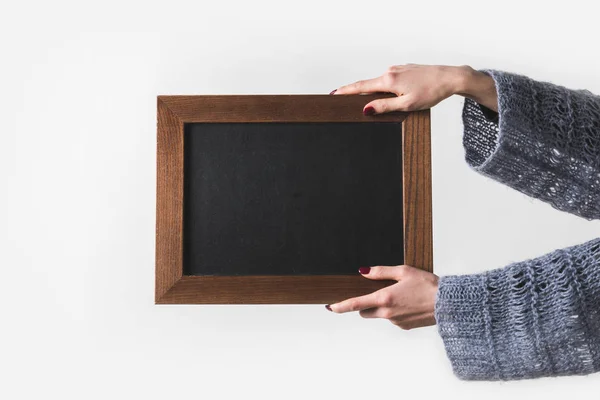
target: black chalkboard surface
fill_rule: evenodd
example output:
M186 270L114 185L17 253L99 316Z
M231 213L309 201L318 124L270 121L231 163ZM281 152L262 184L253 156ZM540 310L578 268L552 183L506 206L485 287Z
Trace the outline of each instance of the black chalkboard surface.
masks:
M184 128L183 275L321 275L354 274L360 266L379 265L399 265L403 263L402 122L379 122L361 123L339 122L271 123L188 123Z

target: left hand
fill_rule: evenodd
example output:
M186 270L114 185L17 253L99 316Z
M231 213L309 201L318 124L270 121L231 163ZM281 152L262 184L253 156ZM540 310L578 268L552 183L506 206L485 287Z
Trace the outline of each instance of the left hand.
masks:
M439 277L432 273L406 265L397 266L378 266L361 268L362 275L368 279L383 280L394 280L398 282L370 294L345 300L337 303L331 304L326 307L335 313L344 313L354 311L358 311L363 318L384 318L405 330L426 326L435 325L434 309Z

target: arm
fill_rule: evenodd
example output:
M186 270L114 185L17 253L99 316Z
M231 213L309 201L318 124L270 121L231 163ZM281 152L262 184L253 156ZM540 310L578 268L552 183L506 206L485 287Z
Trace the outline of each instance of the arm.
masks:
M537 258L511 264L505 267L471 275L440 277L435 307L435 318L454 372L459 378L467 380L504 380L566 375L582 375L600 371L600 238L579 245L553 251Z
M600 238L579 245L557 250L532 260L527 260L480 274L440 277L435 313L439 331L455 374L462 379L504 380L566 375L582 375L600 371ZM461 93L466 97L463 111L465 160L474 170L561 210L589 219L600 218L600 98L586 91L572 90L546 82L539 82L523 76L494 70L475 71ZM497 105L492 104L486 80L496 87Z
M467 79L461 94L466 97L462 114L464 126L463 144L465 149L465 159L472 169L532 197L551 204L555 208L590 220L600 218L600 97L585 90L574 90L546 82L535 81L525 76L494 70L473 71L473 77ZM486 80L495 84L497 95L497 108L490 101L489 90L481 73L490 77Z
M391 69L382 77L345 86L339 89L336 94L386 91L398 94L398 98L376 100L366 105L377 112L408 111L431 107L454 93L467 97L463 110L465 155L469 165L477 171L563 210L589 219L599 218L600 138L600 99L589 92L569 90L558 86L499 71L474 71L468 67L400 66ZM503 380L592 373L600 370L600 238L579 245L553 251L542 256L478 274L442 276L435 283L434 317L454 371L458 378L472 380ZM405 317L413 307L426 315L428 301L415 298L414 293L427 293L429 285L413 284L405 300L399 295L389 296L391 305L383 306L375 301L361 306L378 307L383 318ZM355 299L349 299L342 311L355 310ZM400 281L409 284L409 280L405 277Z
M396 111L409 111L430 108L456 93L466 97L463 112L464 133L463 140L466 161L476 171L530 196L551 204L555 208L588 219L600 218L600 97L585 90L573 90L547 82L536 81L524 76L493 70L477 71L467 66L449 66L408 64L390 67L381 77L359 81L339 88L332 93L337 95L382 92L395 93L397 97L375 100L365 105L363 112L368 115Z

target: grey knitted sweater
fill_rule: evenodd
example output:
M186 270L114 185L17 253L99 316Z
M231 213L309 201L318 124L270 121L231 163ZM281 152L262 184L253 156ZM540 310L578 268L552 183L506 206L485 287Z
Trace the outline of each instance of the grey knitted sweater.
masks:
M455 375L463 380L510 380L563 375L583 375L600 371L600 237L581 244L553 251L536 258L471 275L450 275L440 277L434 313L438 329ZM537 81L521 75L494 70L481 70L494 79L498 95L498 114L470 99L465 100L462 115L464 128L463 141L466 162L475 171L549 204L555 208L589 220L600 219L600 98L586 90L573 90L547 82Z

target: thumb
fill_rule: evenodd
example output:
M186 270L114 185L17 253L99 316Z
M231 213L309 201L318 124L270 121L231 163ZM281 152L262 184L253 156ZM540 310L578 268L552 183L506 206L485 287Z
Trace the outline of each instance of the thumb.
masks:
M401 266L375 266L373 267L362 267L358 270L364 277L375 280L400 280L401 270L402 270Z
M412 97L409 95L402 95L397 97L378 99L373 101L369 103L363 108L363 112L367 114L378 114L396 111L412 111ZM373 109L371 112L367 111L369 107Z

